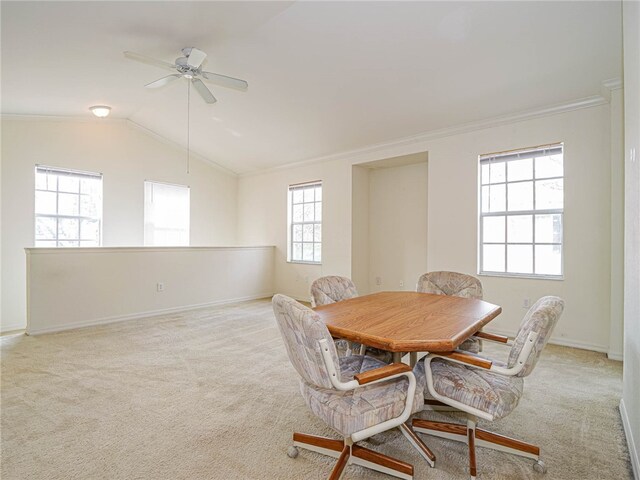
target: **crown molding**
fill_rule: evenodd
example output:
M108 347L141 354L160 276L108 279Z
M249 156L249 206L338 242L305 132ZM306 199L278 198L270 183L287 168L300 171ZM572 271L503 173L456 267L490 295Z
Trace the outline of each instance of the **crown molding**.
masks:
M369 146L282 165L252 172L240 173L239 178L265 174L287 169L340 160L351 160L355 164L373 160L376 154L382 154L389 150L403 150L402 153L393 153L392 156L416 153L421 149L410 148L428 141L523 121L546 117L582 109L596 107L608 104L608 99L601 95L595 95L589 97L530 110L519 113L495 117L466 123L455 126L442 128L411 136L374 144Z
M178 143L172 141L156 132L133 121L130 119L125 120L129 126L155 139L160 142L177 149L183 151L185 155L188 153L187 149ZM221 165L210 159L190 149L189 153L190 157L205 163L228 175L237 177L238 173Z

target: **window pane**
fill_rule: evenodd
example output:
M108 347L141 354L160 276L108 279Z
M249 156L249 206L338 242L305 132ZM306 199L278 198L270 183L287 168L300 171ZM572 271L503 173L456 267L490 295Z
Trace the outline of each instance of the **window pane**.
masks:
M60 193L58 196L58 214L60 215L79 216L79 195L75 194Z
M44 217L36 217L35 234L36 240L45 240L49 239L54 240L56 239L56 232L57 228L56 223L56 218Z
M524 210L533 210L533 182L524 182L520 183L509 183L509 212L518 212Z
M55 192L47 192L35 191L35 214L56 214L56 196L57 196Z
M494 163L490 164L489 177L489 183L493 184L496 183L504 183L506 178L505 173L505 165L504 161L499 163Z
M507 223L507 241L510 243L533 243L533 215L516 215L514 216L509 216Z
M50 191L57 191L58 185L58 176L54 174L46 174L46 189Z
M47 176L45 173L41 172L36 172L35 176L36 180L36 189L42 190L46 190L47 188Z
M321 244L319 243L315 243L314 246L314 261L319 262L321 261Z
M315 200L318 202L322 201L322 186L321 188L320 186L315 188Z
M314 225L312 224L305 224L303 227L303 241L306 242L311 242L313 241L314 231Z
M303 246L303 261L313 261L314 251L313 247L313 243L304 243Z
M563 155L554 155L535 158L535 166L536 178L560 177L563 176Z
M507 163L508 175L508 181L529 180L533 178L533 159L529 158L530 159L517 160L511 161Z
M507 245L507 271L511 273L519 273L528 274L533 273L533 245Z
M89 240L98 241L99 237L99 221L95 220L81 220L80 227L80 240Z
M302 225L294 225L293 228L293 236L292 240L296 242L298 242L302 241Z
M504 243L505 239L505 216L491 216L489 217L483 217L483 242L498 243Z
M96 178L97 179L89 178L82 178L80 181L80 192L84 194L95 195L101 195L101 180Z
M79 224L78 219L74 218L69 219L67 218L58 218L58 238L63 240L74 239L79 239Z
M536 245L535 273L545 275L561 275L561 245Z
M490 272L505 272L505 245L483 245L483 270Z
M535 241L538 243L562 243L562 216L558 214L553 215L536 215L536 228Z
M482 164L481 167L481 184L484 185L489 183L489 164Z
M35 243L35 247L51 248L55 248L57 245L55 239L54 241L50 241L36 240Z
M505 185L493 185L491 186L483 186L482 190L483 201L482 212L498 212L505 211L506 207L505 194Z
M78 193L80 186L79 178L77 177L69 176L65 175L61 175L58 179L58 191Z
M306 188L304 191L304 202L313 202L314 200L314 193L315 189L313 188Z
M304 205L300 204L298 205L294 205L293 208L292 218L293 222L302 222L303 220L303 206Z
M302 203L303 201L303 191L299 189L297 190L293 190L293 203L295 204Z
M98 217L98 212L97 207L98 209L96 198L88 195L80 195L80 216L94 217Z
M321 233L322 229L322 225L318 223L319 224L315 224L314 231L314 236L313 240L316 242L321 242L321 238L322 234Z
M303 221L307 222L308 221L313 221L314 219L314 204L312 203L310 204L302 204L304 205L304 209Z
M300 243L293 243L292 254L292 260L302 260L302 244Z
M315 206L315 221L321 221L322 217L322 204L320 203L316 203Z
M157 182L144 181L144 245L175 246L189 245L190 225L190 191L189 187L178 185L165 184Z
M559 209L563 208L563 179L556 179L552 180L536 181L536 209Z

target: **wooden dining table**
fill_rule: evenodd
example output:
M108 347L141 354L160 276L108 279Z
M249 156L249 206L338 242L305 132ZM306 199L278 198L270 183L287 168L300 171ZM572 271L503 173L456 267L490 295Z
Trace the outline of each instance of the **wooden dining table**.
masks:
M315 311L326 324L332 336L390 352L394 354L394 361L399 361L406 352L413 352L412 359L414 364L417 352L451 352L502 312L501 307L481 300L442 295L401 291L385 291L361 296L334 303L316 307Z

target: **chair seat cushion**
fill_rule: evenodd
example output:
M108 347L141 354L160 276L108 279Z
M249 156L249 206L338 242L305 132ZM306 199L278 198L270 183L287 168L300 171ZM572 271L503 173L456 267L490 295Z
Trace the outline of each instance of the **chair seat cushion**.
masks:
M318 388L301 380L301 393L312 412L341 434L345 436L399 416L404 410L408 381L405 377L395 379L371 385L367 385L350 391L342 391ZM340 357L340 374L343 382L353 380L353 375L388 365L383 362L372 357L360 355L352 355L347 357ZM426 382L424 374L424 363L419 361L413 371L416 378L416 391L413 404L412 413L419 411L423 408L424 401L423 396Z
M487 413L498 419L508 415L517 405L522 394L524 382L522 378L500 375L478 368L469 367L438 358L431 360L431 368L433 375L434 390L440 395L454 400ZM493 362L498 366L505 366L503 363Z

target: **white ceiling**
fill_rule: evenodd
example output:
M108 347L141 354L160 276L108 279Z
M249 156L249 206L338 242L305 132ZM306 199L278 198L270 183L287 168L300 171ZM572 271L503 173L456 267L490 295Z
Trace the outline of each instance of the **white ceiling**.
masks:
M92 2L2 2L2 113L74 116L89 116L89 105L111 104L113 116L129 119L181 145L186 145L186 81L181 80L156 91L146 91L143 85L167 74L160 69L123 58L125 49L173 62L182 47L194 46L208 53L204 69L248 80L248 93L211 86L218 103L209 106L194 94L191 99L191 150L239 174L327 155L463 123L512 113L598 94L602 81L621 76L621 2Z

